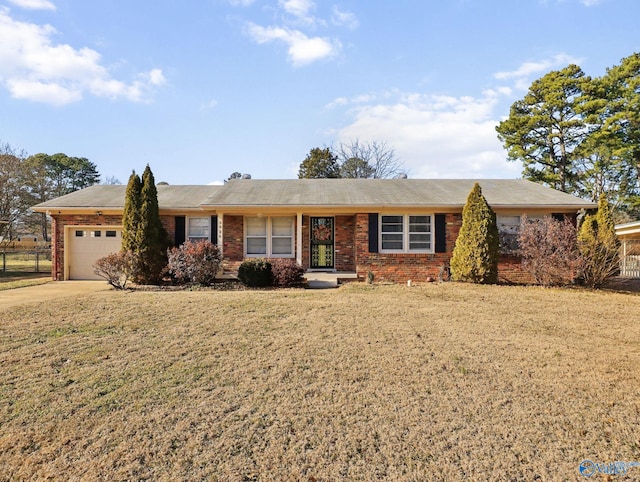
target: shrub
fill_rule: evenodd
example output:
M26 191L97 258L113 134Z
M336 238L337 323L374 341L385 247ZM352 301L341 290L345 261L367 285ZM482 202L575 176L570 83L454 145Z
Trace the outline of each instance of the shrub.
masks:
M496 283L498 275L497 269L499 241L496 216L484 197L479 184L477 182L469 194L462 213L462 225L457 238L450 263L452 277L457 281L463 281L477 283Z
M260 258L244 260L238 271L238 279L244 284L251 287L263 287L271 285L271 264L268 259Z
M215 279L220 267L222 259L220 251L217 246L205 240L194 242L188 241L179 247L175 247L168 250L168 258L167 271L180 283L194 283L202 285L210 285Z
M299 286L303 284L304 280L304 268L296 263L295 259L275 259L271 261L272 284L277 287L284 287Z
M583 279L585 284L594 288L599 288L609 279L618 274L620 261L619 254L620 243L615 232L613 217L607 199L603 194L599 199L598 210L595 215L587 215L582 224L578 237L579 248L584 261L583 272Z
M577 230L570 220L557 220L549 216L539 220L529 220L524 216L522 222L518 236L519 249L518 253L522 259L523 268L532 275L536 283L544 286L572 284L581 270L582 261L577 242Z
M126 289L127 284L134 276L138 260L136 255L130 251L121 251L99 259L94 263L94 273L104 279L112 286L117 289Z

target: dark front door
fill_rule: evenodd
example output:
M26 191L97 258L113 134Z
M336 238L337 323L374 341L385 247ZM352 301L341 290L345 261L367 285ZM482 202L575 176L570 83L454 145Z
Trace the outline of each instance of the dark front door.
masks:
M334 269L334 217L310 217L311 231L310 239L311 247L311 260L310 265L311 269Z

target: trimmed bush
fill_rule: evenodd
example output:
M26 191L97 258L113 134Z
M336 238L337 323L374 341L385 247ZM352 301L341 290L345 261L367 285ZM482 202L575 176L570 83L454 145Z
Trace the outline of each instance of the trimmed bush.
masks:
M498 262L499 239L495 213L489 205L483 195L479 184L476 183L467 198L462 214L462 225L458 236L456 240L450 263L451 275L454 280L476 283L496 283L498 278L497 266Z
M271 285L271 263L266 258L257 258L243 261L238 270L238 277L241 282L247 286L252 287L265 287Z
M138 260L136 255L130 251L121 251L99 259L94 263L94 273L104 279L112 286L117 289L124 290L130 280L134 277Z
M221 265L222 257L219 248L215 245L208 241L204 240L195 242L188 241L179 247L175 247L168 250L168 257L167 272L171 274L178 283L193 283L203 285L209 285L214 281Z
M274 286L279 287L289 287L302 285L304 281L304 268L296 263L295 259L274 259L270 261L271 265L272 281Z

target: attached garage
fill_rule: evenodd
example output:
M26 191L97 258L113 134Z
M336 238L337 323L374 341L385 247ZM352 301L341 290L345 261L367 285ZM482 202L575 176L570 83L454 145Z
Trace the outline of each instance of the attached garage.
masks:
M65 251L66 258L65 267L66 279L75 280L93 280L102 279L94 273L93 265L98 259L117 252L121 249L122 233L122 227L88 226L68 226L66 230Z

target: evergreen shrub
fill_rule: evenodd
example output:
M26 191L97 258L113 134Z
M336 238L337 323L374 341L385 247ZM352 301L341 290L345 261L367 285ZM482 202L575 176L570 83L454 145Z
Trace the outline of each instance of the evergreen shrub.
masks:
M241 282L247 286L252 287L265 287L271 285L271 265L270 261L264 258L256 258L243 261L238 270L238 277Z

